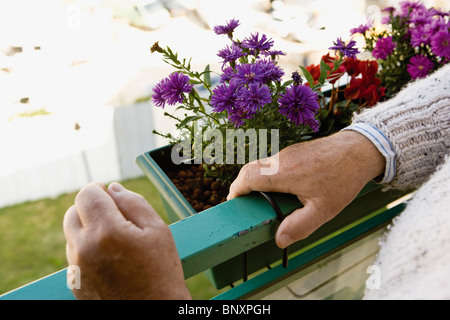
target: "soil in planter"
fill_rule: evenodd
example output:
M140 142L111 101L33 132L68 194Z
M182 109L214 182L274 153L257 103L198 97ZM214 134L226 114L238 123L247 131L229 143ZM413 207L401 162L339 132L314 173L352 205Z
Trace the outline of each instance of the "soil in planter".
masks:
M205 177L205 171L202 165L192 165L168 172L167 175L178 189L197 212L200 212L221 203L225 201L229 191L229 185L224 185L218 181L210 177Z

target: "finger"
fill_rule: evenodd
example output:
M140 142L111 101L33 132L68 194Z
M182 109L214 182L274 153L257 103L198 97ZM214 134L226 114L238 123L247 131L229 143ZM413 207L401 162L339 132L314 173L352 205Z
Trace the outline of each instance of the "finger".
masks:
M81 222L84 228L93 224L106 223L118 218L124 220L125 220L116 205L114 201L106 191L103 185L99 183L91 183L86 186L79 192L75 198L75 205Z
M280 248L284 248L297 241L304 239L314 232L318 228L327 221L321 213L311 204L306 204L304 207L296 210L285 218L280 225L276 233L275 240L277 244Z
M73 204L66 212L64 216L63 223L63 229L66 239L67 243L68 242L79 234L80 231L83 227L75 206Z
M125 218L133 223L138 227L142 229L153 226L157 223L163 223L165 224L158 214L148 202L145 198L140 195L125 188L120 184L116 182L112 182L108 187L107 191Z
M253 191L274 192L288 192L287 187L285 183L278 183L280 176L276 174L263 174L264 170L272 166L273 165L269 158L264 161L258 161L247 164L242 168L237 177L231 185L227 200L230 200L239 196L247 194Z

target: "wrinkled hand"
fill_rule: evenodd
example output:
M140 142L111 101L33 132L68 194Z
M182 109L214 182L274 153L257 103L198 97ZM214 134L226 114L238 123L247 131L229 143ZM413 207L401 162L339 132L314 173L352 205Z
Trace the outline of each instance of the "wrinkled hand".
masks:
M191 298L185 284L181 264L170 229L143 197L124 188L119 183L112 183L107 190L100 184L92 183L83 188L77 195L75 199L75 205L69 208L64 218L64 231L67 241L67 257L69 265L76 265L80 268L81 278L81 289L71 289L77 299L178 299Z
M280 151L279 154L268 158L263 161L258 160L244 166L230 188L228 200L254 191L277 192L295 194L305 207L296 210L285 218L278 228L275 239L278 246L282 248L307 237L319 227L334 217L348 205L365 185L383 172L385 165L385 159L372 143L362 135L353 131L343 131L328 137L292 145ZM262 175L260 170L278 166L278 172L271 175Z

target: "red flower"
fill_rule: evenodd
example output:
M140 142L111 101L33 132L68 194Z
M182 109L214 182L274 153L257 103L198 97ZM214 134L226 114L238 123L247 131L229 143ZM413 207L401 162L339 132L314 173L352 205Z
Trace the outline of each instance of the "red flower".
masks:
M361 97L367 102L369 106L373 106L375 103L379 101L380 97L379 93L378 95L377 86L373 84L361 91Z
M325 63L330 64L330 63L333 64L335 60L335 57L331 57L329 52L328 54L327 52L327 54L322 56L321 61L322 59Z
M345 67L342 64L339 68L330 74L331 73L328 73L327 78L329 82L329 83L334 84L346 71ZM322 60L327 64L329 65L331 69L333 69L335 60L336 60L336 57L331 57L329 52L327 55L322 56L321 60Z
M360 73L359 65L360 61L358 59L352 58L348 58L343 62L343 66L344 66L348 75L352 77L357 77Z
M375 77L376 74L378 70L378 65L377 61L373 60L366 60L364 61L359 61L359 63L358 67L360 71L363 75L363 77Z
M343 63L345 66L348 74L352 77L349 84L344 92L346 100L364 99L370 107L374 105L385 95L385 87L380 87L381 80L375 76L378 70L378 62L369 60L361 61L355 59L348 59ZM355 78L360 75L362 76L359 78Z
M333 84L344 74L346 70L344 66L342 64L339 68L330 74L330 72L328 72L327 77L328 81L332 84ZM310 73L314 81L314 85L318 83L321 72L321 69L319 64L317 65L313 65L313 64L305 68L310 72ZM330 56L329 53L326 55L322 56L321 60L322 60L327 64L329 65L331 70L334 66L334 64L335 58Z
M313 64L305 68L307 69L305 70L309 71L314 81L313 85L317 84L320 76L321 71L320 70L320 66L318 65L313 65Z
M350 85L345 89L344 93L347 100L354 100L360 98L360 93L363 82L363 79L352 78L350 82Z

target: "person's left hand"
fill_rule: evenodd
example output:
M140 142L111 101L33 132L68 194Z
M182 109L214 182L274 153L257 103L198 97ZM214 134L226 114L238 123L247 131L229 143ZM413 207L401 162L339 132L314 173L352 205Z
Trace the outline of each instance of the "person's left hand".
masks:
M67 258L69 265L78 265L81 275L80 281L81 289L71 289L77 299L189 299L190 295L185 285L181 264L170 229L143 197L126 189L118 183L112 183L107 190L100 183L91 183L82 189L76 196L74 206L70 207L64 216L64 231L67 242Z

